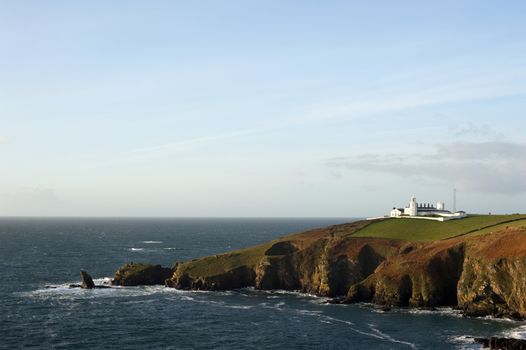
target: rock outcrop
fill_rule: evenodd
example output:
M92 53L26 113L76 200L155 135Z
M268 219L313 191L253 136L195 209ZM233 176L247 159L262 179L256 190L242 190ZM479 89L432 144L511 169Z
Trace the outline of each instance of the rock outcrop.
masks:
M80 273L81 279L81 288L87 289L91 289L95 288L95 285L92 278L86 271L82 270Z
M474 338L475 342L481 344L485 349L506 350L526 350L526 340L522 339L504 338L494 337L489 338Z
M170 278L173 273L173 269L164 267L157 265L137 263L132 262L124 265L117 270L111 285L129 286L146 285L163 285L166 279Z

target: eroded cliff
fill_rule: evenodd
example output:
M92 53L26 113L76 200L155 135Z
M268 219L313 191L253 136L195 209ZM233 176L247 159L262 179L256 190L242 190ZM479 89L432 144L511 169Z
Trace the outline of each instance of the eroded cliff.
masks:
M356 302L363 301L392 306L457 306L468 315L479 316L488 315L526 318L526 229L505 229L488 235L457 238L428 244L407 254L401 254L380 265L373 274L350 288L347 294L346 302Z
M490 315L526 318L526 227L503 228L489 234L474 236L470 235L430 242L364 237L358 237L353 234L370 223L366 220L292 235L264 244L246 249L176 264L172 274L165 281L166 286L182 289L221 290L249 287L267 290L274 289L297 290L329 297L341 297L344 302L372 302L380 305L425 307L446 306L457 306L469 315Z

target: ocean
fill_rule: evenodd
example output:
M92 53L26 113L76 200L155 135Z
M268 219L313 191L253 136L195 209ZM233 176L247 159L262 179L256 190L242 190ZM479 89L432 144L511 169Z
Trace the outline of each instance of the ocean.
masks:
M193 219L45 218L0 218L0 349L28 348L57 349L349 349L480 349L468 336L523 336L526 332L525 323L487 318L466 318L448 307L436 311L401 309L383 312L368 304L336 305L325 303L326 299L306 294L281 291L259 291L250 289L222 292L182 291L160 286L146 287L127 287L93 290L69 289L67 285L80 282L79 271L85 269L100 283L108 281L119 266L127 262L148 262L171 266L176 262L254 245L294 232L351 221L351 219Z

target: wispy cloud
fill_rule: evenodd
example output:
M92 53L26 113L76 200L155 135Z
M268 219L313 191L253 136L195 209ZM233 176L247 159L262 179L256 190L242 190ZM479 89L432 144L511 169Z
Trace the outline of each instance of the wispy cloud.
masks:
M173 142L165 143L148 147L138 148L129 150L116 155L112 158L108 160L94 164L90 167L96 167L144 161L150 159L173 155L182 152L191 150L200 147L207 147L214 146L221 142L253 134L257 132L257 130L247 129L241 129L218 134L196 137Z
M298 122L302 121L306 122L311 121L331 119L342 119L360 117L365 117L433 105L470 101L474 101L526 94L526 71L513 70L512 72L475 78L436 83L422 84L422 86L416 86L407 81L401 80L396 84L392 82L387 86L376 91L362 91L359 96L351 96L346 100L337 100L311 106L302 116L294 119Z
M404 154L400 155L386 154L366 154L330 159L328 164L333 167L345 168L352 171L373 172L384 173L412 179L423 178L437 179L449 184L453 184L462 190L486 193L516 194L526 192L526 162L526 144L509 142L460 142L436 145L435 153L421 154Z
M452 136L456 138L489 138L497 138L502 136L494 130L487 124L480 124L469 122L453 127L451 127L449 131Z
M192 147L209 145L209 144L234 138L243 136L254 133L256 131L249 129L242 130L237 130L214 135L203 136L157 145L149 147L133 149L127 152L125 154L140 156L145 156L163 153L171 153L188 149Z

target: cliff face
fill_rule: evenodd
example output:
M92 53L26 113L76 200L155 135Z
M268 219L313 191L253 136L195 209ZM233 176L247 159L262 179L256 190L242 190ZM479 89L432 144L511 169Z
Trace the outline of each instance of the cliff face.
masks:
M506 229L482 236L467 236L432 242L410 242L399 240L376 238L354 237L353 233L369 223L357 222L293 235L251 248L177 264L173 273L164 281L167 286L182 289L222 290L250 287L267 290L274 289L297 290L330 297L344 297L344 302L372 302L380 305L429 307L440 306L457 306L469 315L490 315L526 318L526 228Z
M426 306L457 305L457 284L461 274L465 252L463 243L452 241L438 244L433 244L412 250L407 253L402 252L383 264L366 279L350 288L347 295L347 302L366 301L371 301L378 304L394 306Z
M354 239L350 236L355 230L361 228L366 222L347 224L307 232L291 236L243 251L224 254L179 264L172 278L166 282L168 286L185 289L206 289L210 290L238 288L252 286L258 289L268 290L273 289L298 290L325 296L344 296L350 286L365 279L385 259L396 254L403 242L378 238L362 239Z
M128 263L119 268L116 272L111 284L115 285L128 286L164 284L165 280L173 275L173 269L161 267L160 265L156 265L137 263Z
M480 316L490 314L498 316L502 316L526 318L526 231L514 229L500 234L497 233L479 238L478 242L473 242L470 247L470 253L464 261L463 272L458 283L458 306L469 315Z
M483 237L479 236L453 239L429 244L408 254L402 254L394 257L377 268L375 272L363 281L352 286L348 291L346 301L351 302L366 301L384 305L399 306L457 306L468 315L479 316L488 315L526 318L526 230L503 230Z

